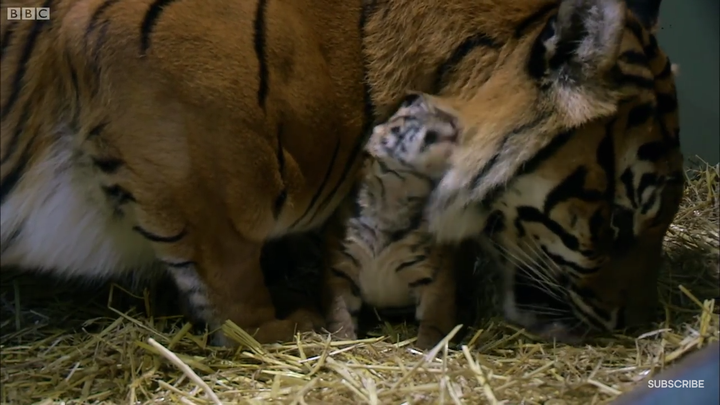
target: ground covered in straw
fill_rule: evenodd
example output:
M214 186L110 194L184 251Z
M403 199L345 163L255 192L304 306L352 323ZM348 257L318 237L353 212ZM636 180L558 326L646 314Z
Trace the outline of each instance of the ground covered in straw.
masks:
M0 380L2 404L214 403L369 404L471 403L580 404L606 403L687 354L719 338L717 309L718 285L718 165L688 172L689 183L683 207L667 239L667 258L660 287L663 303L656 329L635 337L619 335L577 347L541 342L491 316L479 325L460 346L441 345L427 354L412 349L413 328L400 324L381 324L368 339L350 342L331 342L328 337L315 334L298 337L297 342L262 347L249 341L242 331L229 324L224 327L247 345L237 351L219 350L206 346L206 336L193 330L179 317L152 317L143 307L153 305L147 297L138 297L139 306L115 306L108 296L128 295L116 286L79 293L50 281L3 272L0 288L0 358L2 365Z

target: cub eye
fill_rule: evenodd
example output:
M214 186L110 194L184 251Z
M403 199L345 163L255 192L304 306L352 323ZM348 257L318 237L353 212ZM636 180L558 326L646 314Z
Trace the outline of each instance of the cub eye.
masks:
M428 144L435 143L438 139L438 133L435 131L428 131L425 136L425 143Z

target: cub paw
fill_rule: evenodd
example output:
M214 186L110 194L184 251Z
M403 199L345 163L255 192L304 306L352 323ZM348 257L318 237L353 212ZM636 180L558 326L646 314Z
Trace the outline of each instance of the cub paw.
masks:
M336 340L357 340L357 335L354 326L351 322L331 322L326 326L327 331L331 333Z
M421 323L419 327L417 338L415 345L418 349L423 350L427 350L432 348L438 344L443 338L445 338L450 331L444 332L439 328L434 326L423 323Z

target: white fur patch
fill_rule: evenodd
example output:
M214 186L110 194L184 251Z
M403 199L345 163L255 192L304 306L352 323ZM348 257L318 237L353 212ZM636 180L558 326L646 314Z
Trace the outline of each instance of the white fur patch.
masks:
M107 203L98 178L89 162L84 164L73 150L70 136L64 136L55 143L47 158L33 166L2 206L0 213L2 240L7 241L10 236L17 232L17 237L5 245L0 261L1 266L17 266L22 268L55 273L60 276L82 276L92 279L101 279L135 270L151 271L159 267L149 242L132 230L133 220L126 215L122 220L113 216L112 207Z
M461 172L454 168L444 177L433 192L429 201L426 214L429 222L429 230L439 242L453 243L476 236L484 228L487 215L473 205L473 198L466 185L470 183L461 179Z

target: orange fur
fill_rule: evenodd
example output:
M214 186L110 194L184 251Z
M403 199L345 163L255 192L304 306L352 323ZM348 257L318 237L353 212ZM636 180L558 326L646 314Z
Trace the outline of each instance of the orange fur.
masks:
M510 174L562 128L586 123L615 112L623 91L593 79L616 61L611 51L590 73L581 91L569 95L558 90L548 98L537 98L537 84L523 71L531 44L558 8L558 0L456 0L425 5L411 0L216 1L204 3L139 0L18 0L12 5L27 6L51 5L51 21L2 21L2 264L34 267L59 274L78 274L94 278L119 273L156 271L159 261L170 267L189 297L207 297L209 308L200 318L217 323L227 319L258 332L259 341L289 339L295 328L308 329L322 323L315 312L302 309L278 321L259 267L260 249L268 239L317 227L326 220L349 191L359 165L362 140L373 122L387 119L407 89L437 94L458 104L462 116L471 123L462 161L441 188L450 195L466 182L465 175L497 151L498 137L520 123L530 124L545 109L552 111L553 118L531 128L537 137L517 143L491 185L504 183ZM130 230L135 226L171 242L142 240ZM548 180L555 183L566 162L557 160ZM666 93L674 84L658 83ZM583 0L563 0L567 6ZM677 158L667 165L677 168Z

